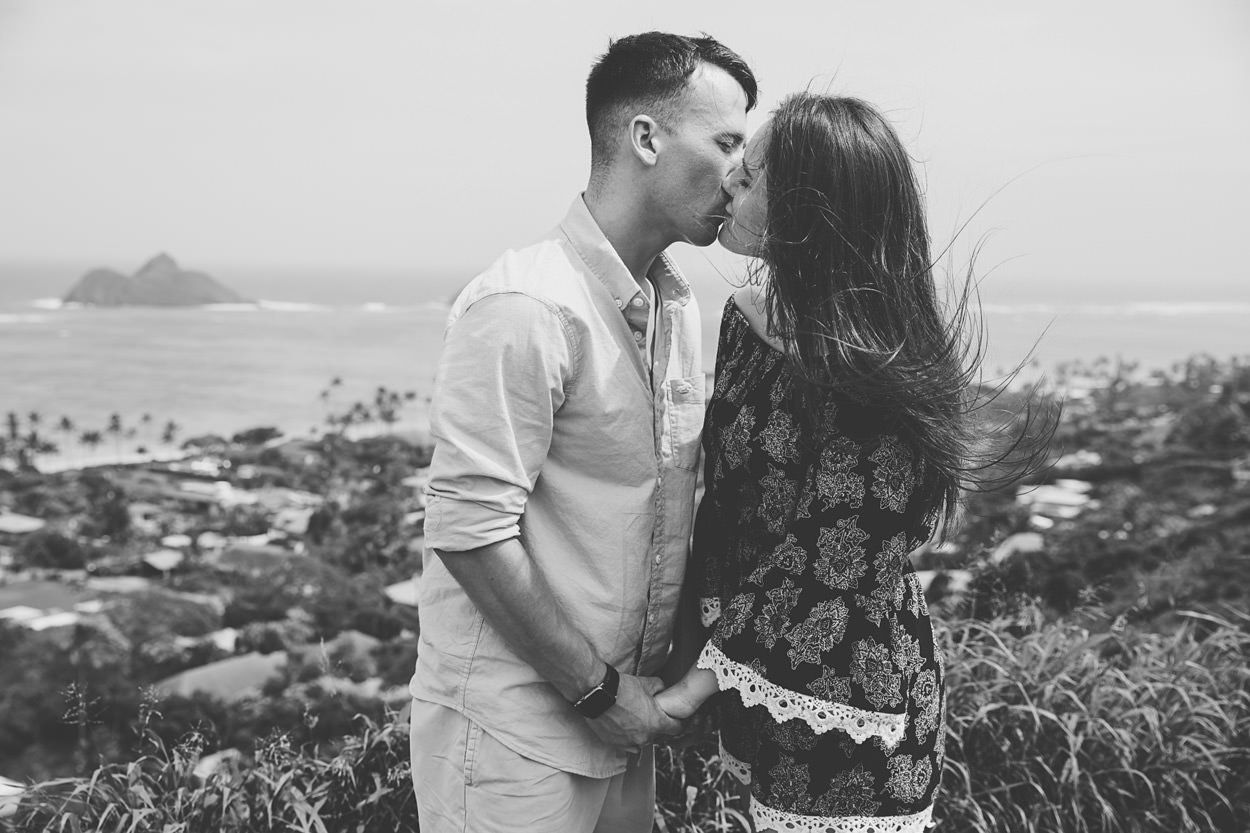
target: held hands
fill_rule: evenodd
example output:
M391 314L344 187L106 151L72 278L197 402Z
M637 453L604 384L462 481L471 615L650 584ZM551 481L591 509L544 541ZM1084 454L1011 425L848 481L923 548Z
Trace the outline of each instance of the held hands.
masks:
M599 717L587 721L588 726L602 740L609 745L633 752L661 737L679 734L682 728L681 723L669 715L657 705L655 694L663 688L663 682L657 678L621 674L616 703Z
M672 686L658 693L655 698L656 703L669 717L681 720L687 719L694 715L707 699L719 689L715 673L706 669L692 668Z
M589 726L605 743L630 751L635 751L661 737L680 734L683 721L691 717L718 688L715 672L705 669L691 668L677 683L666 689L659 678L621 675L616 703L598 718L588 721Z
M671 687L659 692L655 697L655 701L659 708L670 717L680 721L692 717L701 705L702 701L696 699L689 686L684 685L684 680Z

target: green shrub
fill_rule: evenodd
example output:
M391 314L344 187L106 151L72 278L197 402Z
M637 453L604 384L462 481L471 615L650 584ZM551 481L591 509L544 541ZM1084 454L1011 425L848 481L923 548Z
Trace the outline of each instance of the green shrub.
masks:
M1070 623L1029 630L1028 623L960 621L941 631L948 677L947 764L936 812L941 829L963 833L1146 833L1150 831L1242 831L1250 828L1250 642L1245 625L1192 614L1172 635L1125 632L1094 635ZM271 735L256 745L252 767L224 768L201 782L190 773L206 740L194 731L170 747L149 729L149 750L134 763L102 766L88 779L46 783L34 790L18 814L19 830L236 831L416 831L405 725L358 718L360 727L329 760L316 757L317 746L293 747L300 717L292 714L273 725L294 727ZM709 720L702 720L684 741L657 750L657 831L747 831L743 802L719 764Z
M108 616L125 637L138 644L175 636L200 637L222 627L222 616L211 604L157 588L109 596Z
M296 752L284 734L273 734L257 748L253 767L241 769L225 766L201 780L193 772L205 744L202 736L193 732L170 748L153 733L147 733L148 751L132 763L102 766L87 780L61 780L40 785L19 809L14 826L21 831L110 830L152 833L175 830L184 833L276 833L280 831L387 833L418 830L408 767L408 736L405 728L397 724L378 726L362 719L362 729L335 758L324 760Z
M26 536L17 547L15 557L17 563L27 567L62 569L79 569L85 566L84 550L76 540L58 532L50 530L39 530Z

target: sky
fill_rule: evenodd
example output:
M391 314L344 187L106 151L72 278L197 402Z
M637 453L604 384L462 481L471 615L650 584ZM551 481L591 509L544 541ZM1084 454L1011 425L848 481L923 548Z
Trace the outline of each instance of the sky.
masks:
M582 101L585 74L612 37L650 29L713 34L750 61L763 90L753 130L785 93L809 87L866 98L887 112L920 166L938 250L950 243L959 269L978 247L984 297L1043 298L1057 287L1124 299L1250 300L1250 260L1242 253L1250 211L1250 5L1242 0L1053 0L1031 4L971 1L869 3L838 0L695 3L475 2L347 0L0 0L0 262L134 269L161 250L186 266L227 275L244 268L320 275L349 270L417 281L444 274L473 275L508 247L522 245L555 223L585 183L589 156ZM676 256L689 273L730 272L741 263L723 252L678 246Z

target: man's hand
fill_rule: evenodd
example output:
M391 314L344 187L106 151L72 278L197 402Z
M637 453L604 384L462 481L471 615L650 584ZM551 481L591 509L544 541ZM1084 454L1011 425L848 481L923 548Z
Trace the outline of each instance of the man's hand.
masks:
M661 679L621 674L616 703L601 716L587 721L589 726L601 740L610 745L629 752L636 752L661 737L679 734L683 725L666 714L656 705L654 695L665 687Z

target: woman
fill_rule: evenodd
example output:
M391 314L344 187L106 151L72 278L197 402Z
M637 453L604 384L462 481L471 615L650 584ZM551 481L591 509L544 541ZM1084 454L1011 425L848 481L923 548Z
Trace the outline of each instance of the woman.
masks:
M717 689L730 692L721 702L721 745L727 767L751 790L751 813L758 830L901 833L928 827L943 764L943 672L923 593L907 556L953 517L970 447L968 384L976 367L962 333L964 303L948 323L936 299L922 199L907 154L887 120L863 101L804 93L787 98L753 139L726 187L733 198L719 240L733 252L754 256L760 281L737 292L726 307L704 438L707 492L697 516L691 577L702 586L704 626L715 626L694 668L657 700L672 717L687 718Z

